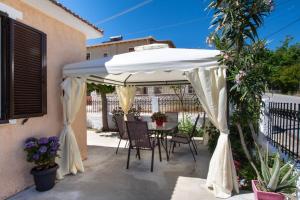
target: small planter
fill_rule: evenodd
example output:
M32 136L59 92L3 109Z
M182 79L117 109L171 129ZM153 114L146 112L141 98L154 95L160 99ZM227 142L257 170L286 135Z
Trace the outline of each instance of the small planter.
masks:
M151 117L152 121L155 121L157 126L162 126L165 121L166 123L167 118L168 117L164 114L160 112L156 112L154 113L153 113Z
M36 190L39 191L45 191L49 190L53 188L55 184L56 174L58 167L57 163L54 167L44 170L36 170L36 168L33 168L31 171L31 173L34 177L34 181L36 186Z
M164 120L155 120L157 126L162 126L164 122Z
M252 180L252 188L254 193L255 199L256 200L285 200L285 196L279 193L270 192L266 192L258 190L256 186L258 183L258 181L256 180Z

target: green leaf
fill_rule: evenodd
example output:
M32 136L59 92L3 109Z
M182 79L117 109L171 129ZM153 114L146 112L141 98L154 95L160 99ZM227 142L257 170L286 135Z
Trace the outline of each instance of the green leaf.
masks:
M268 166L265 162L263 158L259 148L257 144L255 144L257 149L258 154L260 159L261 168L261 172L264 179L265 184L266 183L269 183L271 175L269 171L269 167Z
M286 188L296 187L296 182L298 178L298 175L293 176L289 181L285 182L287 183L281 185L277 187L276 192L280 191Z
M290 163L286 163L280 170L281 174L282 173L288 168L290 168L288 171L283 177L280 182L280 184L284 184L286 181L292 174L294 170L294 166L291 166Z
M269 182L267 186L267 188L271 191L275 191L277 187L279 179L280 167L280 163L279 154L277 153L274 159L274 163L272 169L271 177Z
M270 173L269 166L269 148L267 143L267 148L265 158L265 164L268 168L268 169Z
M245 97L248 93L248 91L245 91L241 98L239 98L243 101Z
M229 90L232 91L238 87L238 84L236 84Z

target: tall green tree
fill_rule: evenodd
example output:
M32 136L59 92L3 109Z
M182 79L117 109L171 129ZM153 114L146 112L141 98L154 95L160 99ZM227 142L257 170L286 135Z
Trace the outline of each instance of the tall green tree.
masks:
M269 66L275 71L270 81L270 88L274 90L279 90L283 93L294 93L300 90L300 43L296 43L290 46L290 42L294 39L288 35L282 43L282 45L275 50L266 52L268 55L266 61Z
M102 123L103 127L102 130L104 131L108 131L109 129L108 123L107 108L107 94L112 93L115 91L115 87L114 86L99 84L92 83L88 83L87 86L87 93L89 94L94 91L96 91L98 95L99 93L101 97L102 109Z

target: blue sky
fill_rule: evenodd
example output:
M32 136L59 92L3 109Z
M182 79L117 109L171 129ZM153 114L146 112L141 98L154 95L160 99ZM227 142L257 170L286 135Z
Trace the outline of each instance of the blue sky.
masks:
M83 0L60 0L59 2L63 4L84 18L95 24L104 30L104 37L96 40L88 41L88 44L93 44L105 41L111 36L119 35L123 35L124 39L129 39L150 36L150 35L159 40L171 40L175 43L176 47L183 48L209 48L205 42L206 37L212 31L208 29L211 18L211 13L205 9L210 0ZM300 11L299 13L300 4L300 0L275 0L276 4L275 9L270 16L266 17L264 25L259 31L261 38L266 38L269 42L269 48L273 49L279 46L281 41L288 35L294 37L294 42L300 42ZM295 24L288 25L295 21L299 19ZM282 28L288 26L281 31L277 32Z

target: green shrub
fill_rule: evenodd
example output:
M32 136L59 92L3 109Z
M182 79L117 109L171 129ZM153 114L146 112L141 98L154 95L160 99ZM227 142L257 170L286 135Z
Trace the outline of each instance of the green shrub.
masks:
M193 128L194 124L194 122L191 118L191 116L186 115L180 122L178 128L179 128L179 132L187 135L192 133ZM198 127L196 127L196 131L194 135L196 137L202 137L203 135L203 131L204 133L203 129L202 129Z
M208 144L208 149L210 153L213 153L217 144L217 143L219 136L219 131L210 121L207 126L205 131L206 131L209 137Z

